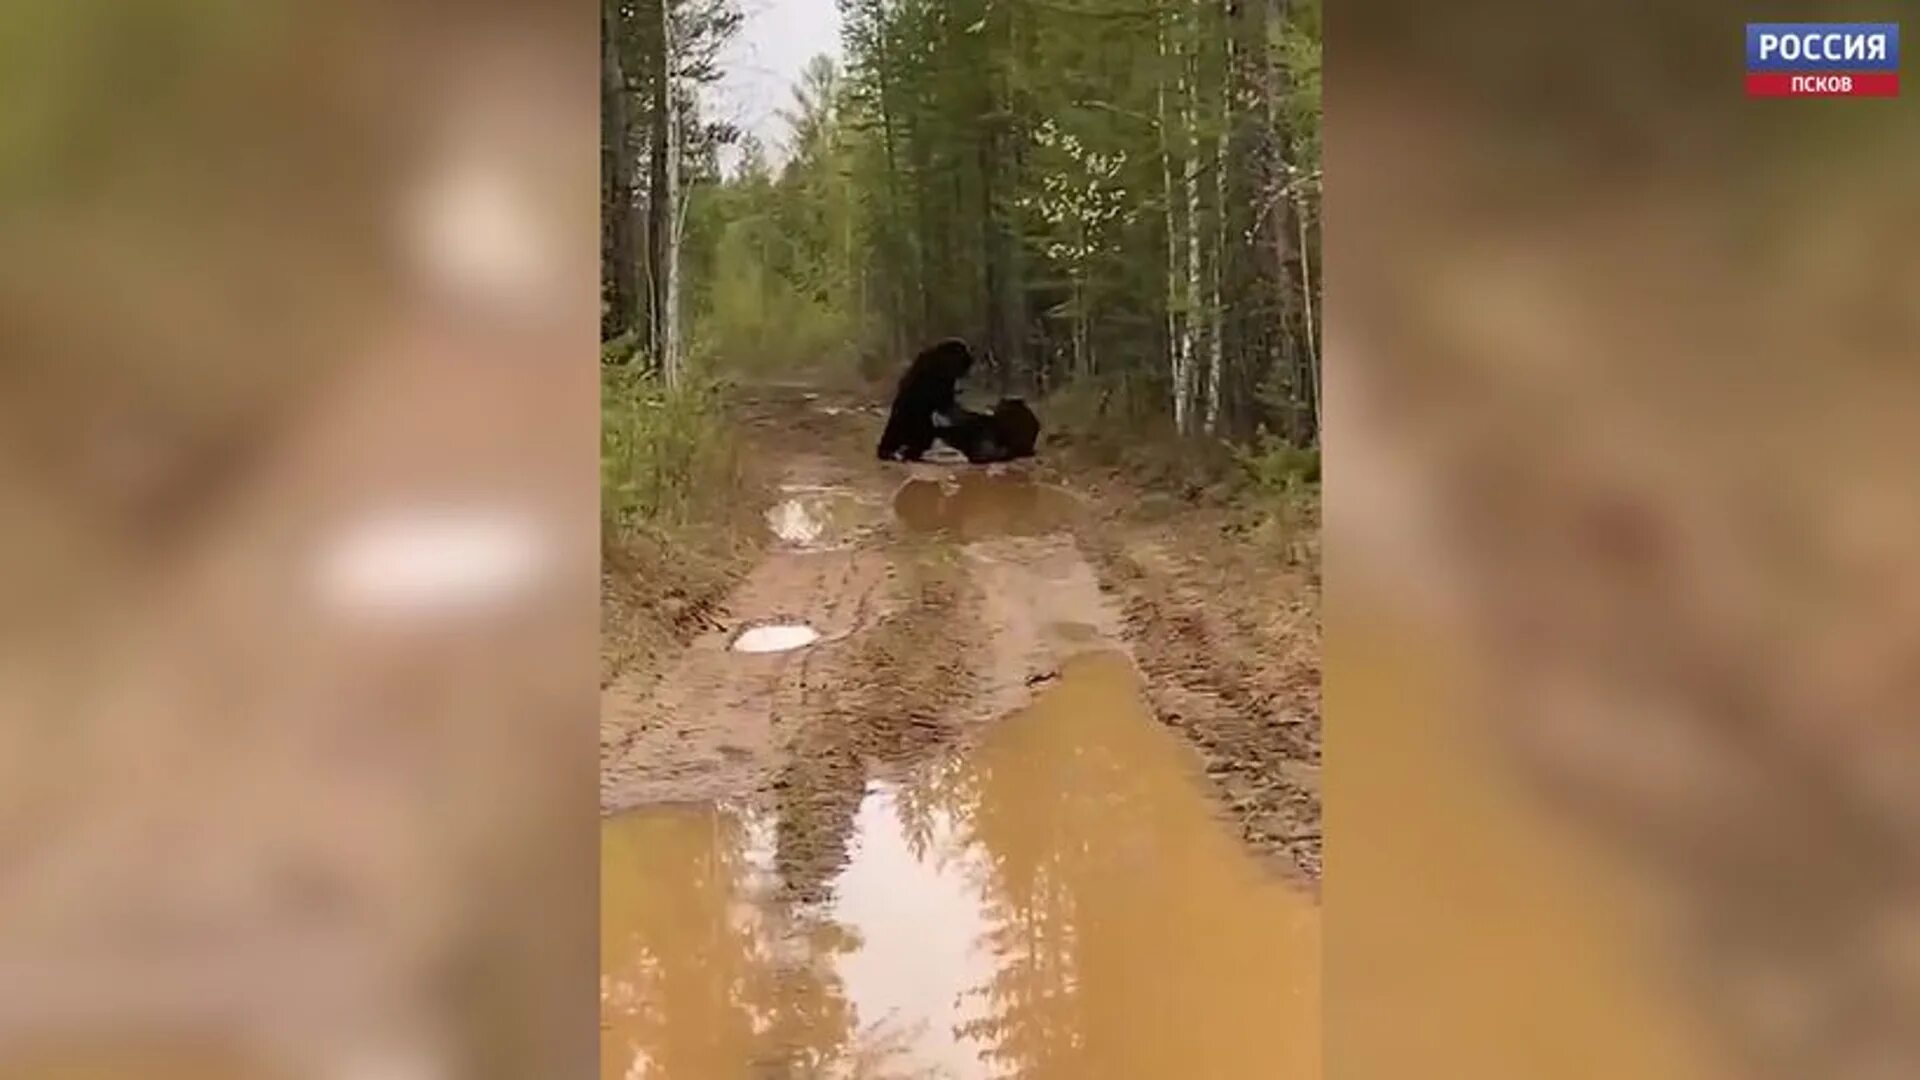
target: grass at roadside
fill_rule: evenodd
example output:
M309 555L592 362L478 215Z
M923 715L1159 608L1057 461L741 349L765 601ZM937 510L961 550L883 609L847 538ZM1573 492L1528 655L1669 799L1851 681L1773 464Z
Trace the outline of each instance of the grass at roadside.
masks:
M1215 438L1180 438L1162 412L1158 388L1118 379L1091 379L1047 399L1042 413L1048 428L1043 456L1052 458L1051 467L1078 478L1102 477L1127 489L1132 509L1144 520L1201 514L1213 528L1224 530L1227 537L1247 543L1251 554L1318 577L1320 514L1320 451L1297 449L1266 433L1250 445L1234 445Z
M1038 468L1090 494L1093 516L1079 529L1082 548L1117 601L1156 715L1184 735L1198 751L1221 804L1251 847L1316 882L1322 859L1318 794L1321 656L1318 456L1267 438L1245 447L1205 438L1180 438L1158 413L1157 389L1122 385L1084 386L1044 402L1049 435Z
M673 390L632 366L608 364L602 369L601 493L602 555L602 683L635 668L645 670L710 622L712 610L752 560L763 533L758 524L762 501L756 471L742 450L721 384L694 377Z

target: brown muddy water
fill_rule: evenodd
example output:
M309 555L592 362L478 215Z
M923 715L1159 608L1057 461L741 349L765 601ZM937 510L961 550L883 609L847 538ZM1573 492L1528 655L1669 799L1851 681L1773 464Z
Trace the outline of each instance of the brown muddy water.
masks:
M779 871L784 831L776 811L752 804L651 808L607 819L602 836L602 1077L651 1080L819 1076L865 1080L1039 1075L1094 1080L1319 1076L1319 917L1315 903L1256 863L1215 817L1191 752L1144 711L1130 661L1114 652L1074 656L1029 708L991 727L971 748L933 760L900 779L870 783L833 832L848 857L824 901L802 905L783 898Z
M938 478L916 477L905 482L894 495L894 514L910 533L935 534L964 541L1000 536L1034 536L1065 529L1074 504L1071 496L1057 488L1037 483L1021 473L967 470Z

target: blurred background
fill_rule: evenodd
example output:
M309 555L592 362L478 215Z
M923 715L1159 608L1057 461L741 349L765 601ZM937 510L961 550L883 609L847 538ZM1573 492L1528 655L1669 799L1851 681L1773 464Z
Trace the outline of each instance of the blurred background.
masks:
M1914 482L1920 411L1915 113L1909 100L1746 100L1741 37L1748 5L1473 4L1438 10L1378 1L1338 8L1327 26L1329 605L1326 932L1328 1075L1348 1077L1894 1077L1920 1073L1920 923L1915 891L1920 745L1913 723L1920 632L1920 506ZM1796 20L1890 18L1887 5L1815 3L1794 8Z
M0 14L0 717L0 1076L585 1076L594 1052L595 291L597 23L583 5L85 1L8 4Z

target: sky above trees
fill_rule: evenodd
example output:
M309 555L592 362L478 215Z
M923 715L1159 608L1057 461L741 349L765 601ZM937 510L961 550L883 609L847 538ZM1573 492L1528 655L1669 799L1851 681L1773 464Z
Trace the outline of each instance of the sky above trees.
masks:
M728 119L759 139L774 162L783 161L789 131L778 112L791 104L793 86L808 61L817 54L840 55L840 21L835 0L741 0L746 19L738 36L730 41L722 57L725 73L712 106L716 119ZM721 153L722 167L731 168L738 155L730 148Z

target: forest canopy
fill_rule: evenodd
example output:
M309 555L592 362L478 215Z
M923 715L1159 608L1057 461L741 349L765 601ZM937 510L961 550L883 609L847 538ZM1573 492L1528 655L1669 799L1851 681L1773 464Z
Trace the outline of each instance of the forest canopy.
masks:
M1248 440L1263 430L1298 448L1317 446L1320 408L1320 2L1311 0L840 0L843 58L816 57L791 92L784 145L772 149L707 115L704 91L718 79L717 55L743 19L732 0L610 0L605 6L603 327L608 363L634 366L670 384L702 366L751 373L890 370L926 340L959 335L984 357L981 377L1002 390L1044 396L1084 383L1152 402L1179 432Z

